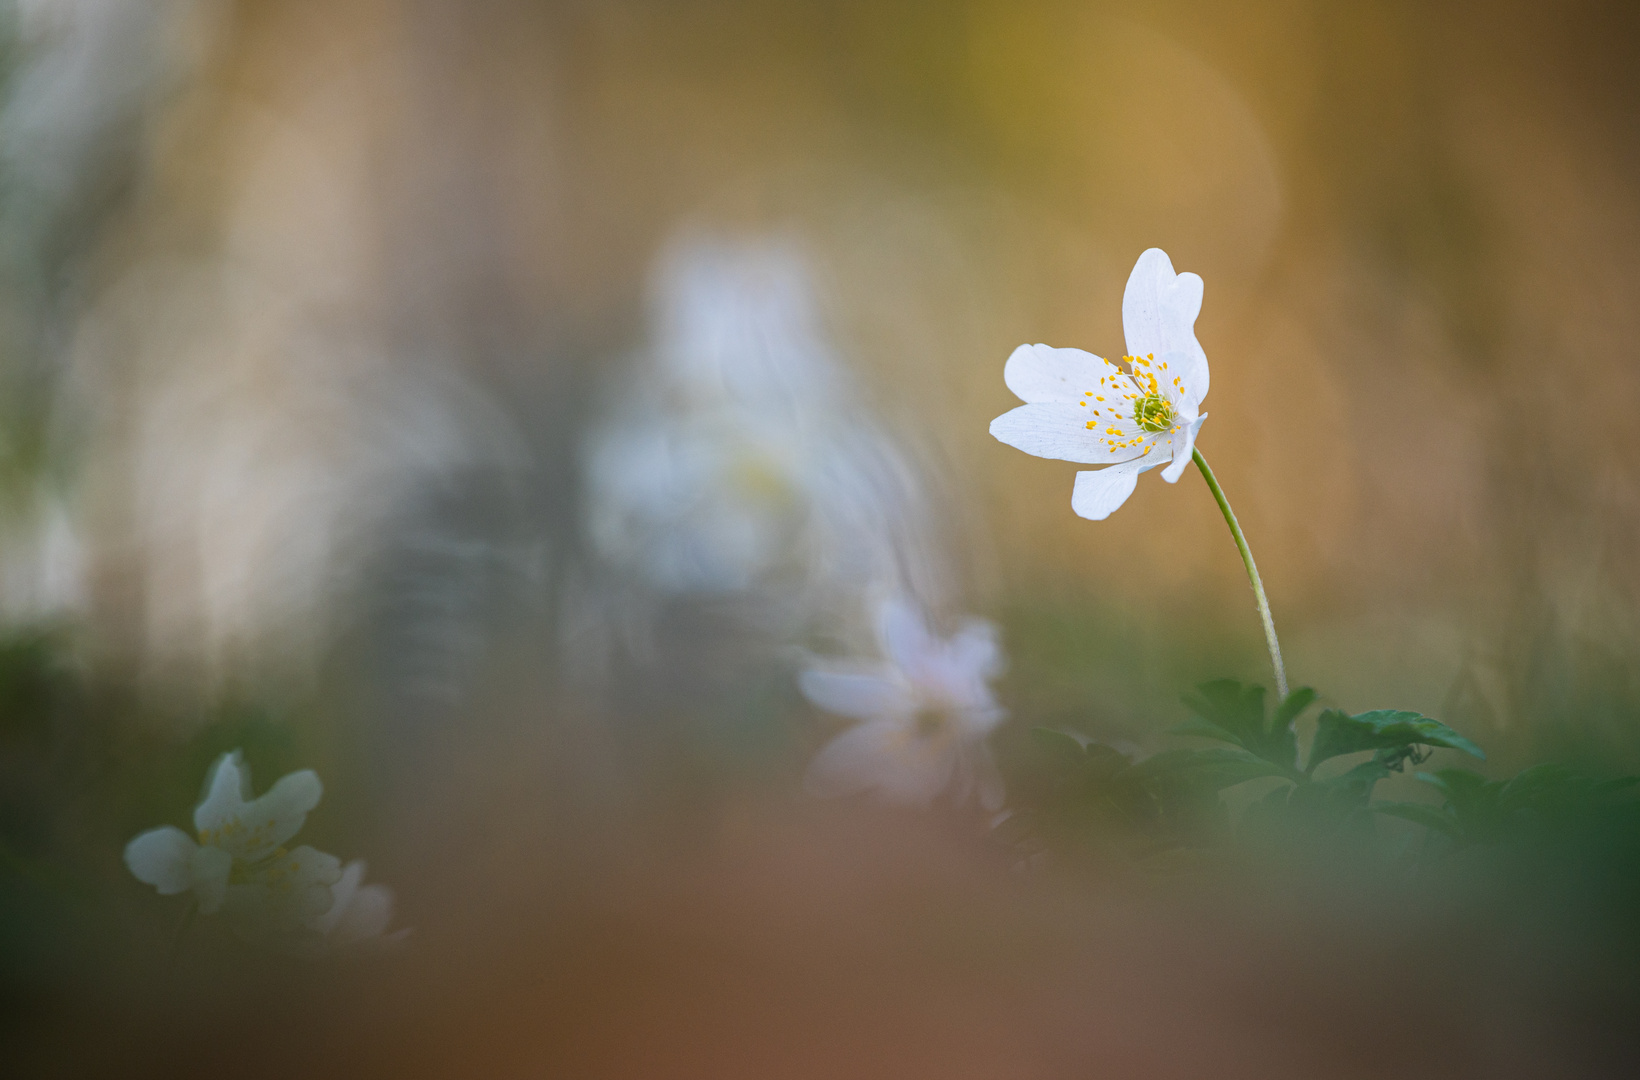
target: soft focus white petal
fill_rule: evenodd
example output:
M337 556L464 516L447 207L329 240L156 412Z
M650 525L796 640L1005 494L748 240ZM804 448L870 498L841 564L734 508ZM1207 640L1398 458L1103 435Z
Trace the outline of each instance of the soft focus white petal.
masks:
M1017 347L1005 363L1004 377L1007 388L1027 403L1073 403L1083 398L1084 392L1097 389L1101 378L1113 374L1115 369L1100 357L1075 348L1054 348L1040 344L1028 344Z
M342 869L340 878L330 889L332 900L330 908L312 921L312 928L327 937L329 946L343 946L381 937L392 920L394 897L392 890L382 885L361 885L367 867L363 861L355 860Z
M886 668L873 673L820 668L812 668L802 672L798 679L800 690L812 704L828 712L861 720L909 714L915 710L916 703L910 687L902 680L890 677Z
M1129 277L1123 300L1123 321L1128 353L1133 356L1155 356L1158 362L1167 361L1169 374L1180 377L1185 401L1195 406L1208 392L1209 374L1206 356L1194 334L1194 323L1199 313L1203 294L1203 279L1192 273L1176 274L1166 253L1154 247L1142 253Z
M265 857L300 831L307 814L317 806L322 796L322 784L313 770L301 770L281 778L264 794L244 808L244 822L254 830L254 839L246 843L244 857L253 860Z
M1103 520L1121 506L1135 489L1138 475L1142 468L1138 462L1129 462L1100 470L1077 472L1073 493L1072 508L1080 516L1093 520Z
M263 876L268 883L276 905L274 916L282 928L307 924L330 909L333 903L331 887L342 878L340 859L305 845L294 849L274 863Z
M1186 425L1181 433L1173 438L1174 449L1172 462L1165 468L1162 474L1164 480L1175 484L1191 462L1195 439L1203 422L1206 418L1206 414L1202 414Z
M1131 421L1111 416L1110 410L1099 408L1099 415L1092 415L1096 406L1084 407L1068 403L1024 404L993 420L989 429L991 434L1000 441L1032 455L1087 464L1115 463L1129 460L1142 452L1142 448L1130 447L1111 448L1106 439L1104 427L1115 425L1127 433L1133 426ZM1097 425L1091 429L1086 426L1090 421Z
M315 919L314 928L324 934L330 934L341 921L362 881L367 865L361 860L353 860L342 869L340 878L331 887L332 903L330 909Z
M385 885L373 884L361 887L355 892L330 935L333 944L340 945L352 944L380 938L392 921L395 897L393 891Z
M200 846L190 856L190 871L200 913L208 915L220 910L224 903L233 865L233 857L221 848L211 846Z
M180 829L167 826L145 832L133 839L124 850L124 862L138 881L154 886L161 895L176 895L194 886L189 861L198 847L193 839Z
M239 751L235 750L218 758L207 774L204 797L193 813L195 828L201 835L214 834L224 826L239 821L249 796L248 777Z
M877 614L877 629L885 657L895 666L915 678L915 672L925 666L940 646L929 630L925 617L916 606L897 597L884 600L879 606Z
M194 812L202 843L221 847L243 862L257 862L266 858L298 832L305 821L306 814L317 805L322 794L322 785L313 770L304 770L284 776L264 795L248 802L241 801L239 790L233 790L235 769L243 770L236 761L227 760L218 770L208 797Z
M908 725L885 722L870 722L858 725L834 739L812 760L805 780L808 791L821 797L838 797L868 792L893 803L925 807L949 784L956 764L956 752L951 741L920 738Z
M998 630L995 624L983 619L970 619L965 622L947 643L946 647L951 663L982 681L988 681L1001 675L1006 666L998 641Z

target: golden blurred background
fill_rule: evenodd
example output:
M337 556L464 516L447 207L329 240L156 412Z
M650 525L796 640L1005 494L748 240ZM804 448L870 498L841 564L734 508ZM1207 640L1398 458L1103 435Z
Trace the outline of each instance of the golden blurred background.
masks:
M1434 711L1461 685L1489 724L1520 725L1545 664L1576 684L1583 665L1632 655L1631 332L1636 212L1630 105L1632 18L1621 5L780 3L150 4L131 27L98 27L98 4L20 3L10 109L12 440L64 476L88 567L84 592L100 654L169 689L210 685L271 662L301 668L408 501L477 473L521 485L538 519L574 513L563 476L594 380L640 342L647 267L680 223L732 234L796 235L817 267L827 323L880 415L919 447L955 499L973 602L988 608L1074 594L1158 648L1210 626L1234 627L1244 665L1258 663L1243 583L1208 498L1144 487L1123 515L1097 526L1068 515L1069 468L1011 454L984 431L1009 404L1000 362L1020 340L1119 354L1118 290L1137 251L1159 245L1209 285L1199 332L1218 375L1204 438L1259 552L1297 675L1354 704L1371 692Z
M467 0L14 0L5 10L7 92L0 118L0 433L6 504L0 614L11 628L69 624L118 760L98 776L134 778L180 745L194 748L112 801L125 810L246 738L281 765L327 762L337 816L352 810L430 926L458 924L459 885L414 862L427 849L516 884L488 902L509 929L548 869L514 866L511 842L586 858L635 811L610 791L660 775L681 791L749 758L727 801L671 823L723 843L799 928L879 910L865 884L826 914L779 891L792 867L770 852L794 836L820 837L816 868L877 825L748 823L815 738L768 753L760 722L699 717L793 712L783 648L850 640L845 619L795 634L767 632L787 611L673 610L601 560L588 534L587 438L642 387L657 334L657 265L687 236L790 244L811 275L817 325L853 388L842 410L870 417L928 509L906 576L943 618L978 611L1000 620L1014 669L1002 695L1020 723L1067 717L1091 733L1148 743L1177 718L1176 693L1198 678L1266 672L1247 582L1203 481L1143 482L1121 513L1095 524L1070 513L1073 466L1027 457L991 439L986 424L1013 405L1001 365L1021 341L1122 355L1121 291L1134 258L1153 245L1207 283L1197 332L1215 372L1201 440L1257 551L1293 677L1346 708L1405 707L1437 715L1487 745L1500 769L1558 756L1640 767L1640 560L1640 145L1635 138L1640 8L1610 0L1572 2L904 0ZM968 849L901 820L859 874L941 894ZM990 1050L941 1060L938 1075L1062 1075L1076 1054L1030 1065ZM933 1067L912 1057L816 1057L859 1075L918 1075ZM690 938L645 987L671 1002L689 997ZM732 924L711 885L678 920ZM800 1075L756 1053L716 1075ZM639 1055L609 1075L711 1075L711 1065L670 1073ZM933 844L937 866L897 867L901 844ZM525 980L497 995L569 1007ZM915 1020L914 1046L948 1038L946 1022ZM662 421L684 405L662 392L640 414ZM14 753L5 783L35 790ZM932 994L937 962L906 985Z

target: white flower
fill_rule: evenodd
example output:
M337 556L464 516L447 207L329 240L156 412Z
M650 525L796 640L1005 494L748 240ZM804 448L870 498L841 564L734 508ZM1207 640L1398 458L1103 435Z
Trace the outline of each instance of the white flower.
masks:
M919 475L897 445L870 419L842 360L827 339L807 259L794 243L768 237L737 241L688 234L670 246L657 265L653 287L652 342L630 379L614 385L611 415L594 429L584 447L587 539L608 565L668 596L723 596L759 593L803 610L843 593L856 595L862 581L901 581L908 568L938 565Z
M394 895L391 889L380 884L362 885L366 867L362 860L353 860L343 869L340 878L330 889L332 903L327 911L313 920L312 928L322 935L324 947L334 948L357 944L381 943L388 944L401 940L409 932L403 929L387 935L386 930L393 917Z
M202 915L227 910L243 930L256 932L293 929L307 924L333 906L330 886L341 878L339 859L304 845L288 851L283 845L301 829L306 816L319 802L323 790L316 773L306 769L283 777L259 798L250 799L250 781L238 750L219 759L208 776L206 796L193 813L198 840L171 825L141 833L125 847L125 862L135 877L167 896L192 891Z
M1203 295L1203 280L1193 273L1176 274L1165 252L1152 247L1141 255L1129 278L1122 303L1127 351L1125 369L1082 350L1023 344L1007 359L1005 383L1025 403L993 421L989 430L999 440L1033 455L1109 467L1077 474L1071 505L1078 515L1100 521L1120 507L1134 490L1139 473L1165 463L1164 480L1176 482L1191 460L1196 435L1206 416L1198 409L1209 388L1209 365L1193 331Z
M959 805L976 791L983 808L994 812L1003 802L1002 782L984 740L1005 715L990 692L989 681L1000 673L1003 664L993 625L983 620L969 620L947 641L933 636L919 610L897 599L881 605L877 628L885 661L874 663L827 662L802 671L799 682L803 694L819 708L862 721L827 745L810 764L807 780L810 791L825 797L870 791L889 802L925 806L947 790Z

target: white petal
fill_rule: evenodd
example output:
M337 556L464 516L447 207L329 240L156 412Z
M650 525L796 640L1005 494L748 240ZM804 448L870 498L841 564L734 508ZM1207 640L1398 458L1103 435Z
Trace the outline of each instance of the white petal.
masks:
M1207 419L1205 413L1185 425L1184 430L1173 439L1173 460L1162 472L1163 479L1170 483L1176 483L1191 462L1195 439L1203 422Z
M323 786L313 770L304 770L284 776L260 798L243 802L240 778L245 774L235 755L220 764L206 800L195 811L195 823L200 832L201 842L221 847L242 861L255 862L266 858L298 832L305 821L306 814L319 803Z
M190 871L200 913L210 915L221 909L224 902L233 864L232 856L220 848L209 846L201 846L192 853L190 860Z
M194 812L195 828L202 834L214 834L225 824L238 821L249 796L249 776L244 768L240 751L236 750L219 757L207 773L206 794Z
M988 682L1002 670L1001 655L995 641L994 629L987 623L976 620L943 645L939 654L919 675L929 704L949 712L965 733L983 733L994 727L1005 715L993 696Z
M268 830L266 846L270 851L291 838L301 829L307 814L317 806L322 796L322 784L313 770L301 770L281 778L263 795L246 807L247 821L265 823Z
M1072 509L1080 516L1093 520L1103 520L1121 506L1133 492L1142 466L1136 462L1129 462L1100 470L1078 472L1073 491Z
M1056 402L1071 403L1082 399L1084 392L1097 389L1102 376L1107 377L1117 371L1102 358L1078 349L1054 348L1040 344L1019 346L1010 356L1005 365L1004 377L1007 388L1023 401L1030 403Z
M262 870L258 876L268 884L275 906L272 913L282 928L310 924L333 906L332 886L339 882L342 876L340 859L305 845L296 848Z
M1130 356L1154 356L1157 366L1164 361L1168 366L1163 375L1180 378L1185 402L1194 407L1208 392L1209 372L1205 354L1194 334L1194 323L1200 311L1204 285L1198 274L1176 274L1166 253L1154 247L1142 253L1129 278L1123 300L1124 331Z
M983 680L995 679L1005 670L1006 662L998 643L998 631L996 625L985 619L969 619L945 645L953 664Z
M1127 431L1132 422L1109 416L1109 410L1101 409L1098 416L1092 414L1096 406L1084 407L1067 403L1021 405L992 421L989 432L1000 441L1035 456L1089 464L1113 463L1129 460L1142 452L1142 448L1121 446L1112 449L1103 429L1112 424ZM1091 421L1096 425L1091 429L1086 426Z
M358 888L330 936L335 944L344 945L380 938L392 920L395 900L393 890L383 885L373 884Z
M340 924L364 877L366 865L362 860L354 860L344 867L337 882L331 886L332 903L330 909L315 919L314 926L319 932L328 935Z
M874 672L813 668L801 672L798 680L801 691L810 702L827 712L858 719L870 719L893 715L903 715L915 710L915 702L911 690L903 681L889 677L885 670L880 668Z
M877 610L877 626L880 643L887 659L903 672L912 673L924 667L939 648L939 644L928 629L926 618L915 605L897 597L884 600Z
M949 784L956 765L955 745L948 739L921 738L905 724L871 722L857 726L833 740L812 760L805 780L809 792L822 797L839 797L870 791L889 802L926 807Z
M194 884L189 860L197 849L195 841L179 828L167 826L145 832L133 839L124 850L124 862L138 880L155 887L161 895L174 895L188 890Z

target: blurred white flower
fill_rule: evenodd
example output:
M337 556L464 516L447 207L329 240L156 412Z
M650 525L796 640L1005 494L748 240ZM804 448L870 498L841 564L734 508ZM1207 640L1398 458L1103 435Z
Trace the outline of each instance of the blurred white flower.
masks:
M193 813L197 839L170 825L139 834L125 848L125 862L135 877L167 896L192 891L201 914L227 913L244 932L257 933L300 929L335 906L331 887L342 878L339 860L305 845L288 851L283 845L298 832L321 797L322 787L316 774L307 769L284 776L259 798L250 799L250 780L238 750L219 758L209 775L205 797Z
M674 244L657 266L652 349L631 383L622 387L614 417L595 431L585 452L589 539L602 558L666 594L728 594L776 584L789 596L857 592L868 581L903 582L906 573L928 573L934 564L921 485L902 453L863 414L840 362L824 340L806 263L795 245L774 239L732 243L694 236Z
M402 929L391 934L385 933L393 918L394 895L391 889L380 884L362 885L366 867L362 860L354 860L345 866L338 881L330 888L332 902L328 910L314 920L311 927L322 936L323 948L337 948L360 944L379 943L387 944L402 940L408 931Z
M976 792L983 808L994 812L1003 803L1003 786L985 740L1005 715L988 686L1004 667L993 624L970 619L948 640L934 636L918 608L900 599L882 603L878 615L878 636L884 660L870 663L831 661L817 663L802 672L798 681L803 694L820 709L861 721L827 745L809 765L808 789L821 796L840 796L870 791L889 802L925 807L945 792L959 805Z
M1202 278L1192 273L1176 274L1166 253L1154 247L1142 253L1129 278L1123 299L1123 321L1129 355L1123 358L1125 369L1082 350L1023 344L1007 359L1004 381L1025 403L993 421L989 430L999 440L1033 455L1109 467L1077 473L1072 504L1078 515L1100 521L1122 505L1135 488L1139 473L1167 462L1162 478L1175 483L1191 460L1196 435L1206 416L1198 409L1209 388L1209 365L1193 331L1203 295Z

